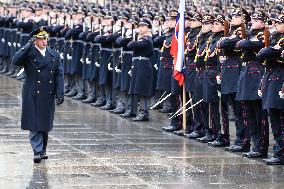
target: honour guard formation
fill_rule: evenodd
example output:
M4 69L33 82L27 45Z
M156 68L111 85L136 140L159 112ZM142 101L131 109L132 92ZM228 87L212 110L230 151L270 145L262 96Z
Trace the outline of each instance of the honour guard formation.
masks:
M284 16L283 1L242 0L186 1L184 15L181 15L176 2L171 0L153 1L130 1L124 0L101 5L96 2L73 1L72 3L15 1L1 3L0 10L0 73L23 82L21 129L30 131L30 142L34 152L34 162L38 163L47 158L46 150L49 132L53 127L55 104L61 105L67 97L118 116L131 122L151 122L151 112L156 111L169 116L168 125L163 125L162 130L192 140L206 144L212 147L220 147L229 152L238 152L246 158L260 158L268 165L284 165ZM177 44L183 48L182 57L174 53L176 41L184 36L184 44ZM181 69L177 71L177 61L181 57L183 61ZM275 143L269 144L269 134L272 132ZM269 156L268 145L273 145L273 156ZM235 128L235 137L230 132L229 126ZM185 31L177 31L181 27ZM179 79L176 74L181 74Z

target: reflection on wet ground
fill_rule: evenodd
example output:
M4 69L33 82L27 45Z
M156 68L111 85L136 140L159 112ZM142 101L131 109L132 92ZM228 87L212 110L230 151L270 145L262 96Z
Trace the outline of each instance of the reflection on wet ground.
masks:
M215 188L257 188L261 189L274 188L282 188L284 184L283 176L284 176L283 166L268 167L261 162L241 157L240 154L234 154L226 152L222 149L216 149L200 143L159 131L168 123L167 115L151 112L152 118L151 122L143 123L135 123L82 103L67 98L65 104L57 109L54 129L50 134L48 153L51 158L35 166L32 161L32 151L28 141L28 132L20 130L21 83L0 75L0 179L0 188L26 188L30 189L39 188L91 188L106 189L110 188L137 189L157 188L174 189L193 188L198 189L204 188L208 189ZM231 128L233 137L235 128Z

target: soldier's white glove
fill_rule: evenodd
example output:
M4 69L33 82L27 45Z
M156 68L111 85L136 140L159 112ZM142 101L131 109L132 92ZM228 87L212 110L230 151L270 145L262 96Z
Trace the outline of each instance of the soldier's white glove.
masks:
M121 73L121 69L119 69L116 65L115 69L116 73Z
M279 91L279 95L281 99L284 99L284 93L281 91Z
M16 47L17 45L16 41L15 43L14 41L13 46Z
M87 58L85 59L86 63L87 64L91 64L91 60L90 62L89 58Z
M5 39L3 37L2 40L3 44L5 41Z
M221 84L221 77L218 75L216 76L217 84Z
M111 71L114 69L111 67L111 63L108 63L108 70Z
M217 90L218 96L219 97L221 97L221 91Z
M10 43L12 42L8 42L8 45L10 48L12 44Z
M21 45L19 42L17 45L20 49Z
M261 97L262 97L262 91L260 90L258 90L258 96Z
M133 76L131 74L131 70L127 73L131 76Z
M128 29L125 34L125 37L128 38L132 37L132 30L130 29Z
M84 61L82 57L80 60L81 63L84 63Z
M158 67L156 63L154 66L154 67L157 71L158 69Z
M95 62L95 66L99 68L100 66L101 65L97 62Z
M63 53L60 53L60 58L63 59L64 59L64 57Z
M67 56L67 60L71 60L72 59L72 55L71 57L68 53Z

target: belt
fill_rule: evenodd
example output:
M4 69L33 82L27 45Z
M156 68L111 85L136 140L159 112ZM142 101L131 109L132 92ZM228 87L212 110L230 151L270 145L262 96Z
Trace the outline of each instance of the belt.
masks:
M56 41L57 37L51 37L48 39L55 39Z
M138 56L140 57L134 57L133 56L132 61L137 60L150 60L150 58L146 57Z
M197 73L198 72L205 71L206 68L204 67L198 67L200 68L196 68Z
M83 41L81 40L70 40L74 43L75 42L77 42L79 43Z
M217 69L217 66L205 66L205 67L207 70L210 69Z
M122 51L123 54L133 54L133 51Z
M85 42L85 45L91 45L91 42Z
M102 48L99 50L103 51L101 50L112 52L112 49L108 48Z
M158 48L153 48L155 49L153 50L160 51L160 49Z
M20 34L23 36L29 36L29 34L25 33Z
M120 51L122 49L120 48L113 48L114 51Z

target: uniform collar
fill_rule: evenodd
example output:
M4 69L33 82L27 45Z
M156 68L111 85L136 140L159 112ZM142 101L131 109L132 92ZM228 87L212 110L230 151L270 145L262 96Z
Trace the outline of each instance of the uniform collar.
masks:
M46 47L43 49L42 50L40 49L35 45L36 49L38 49L40 53L41 53L44 58L45 56L47 47L46 49Z

